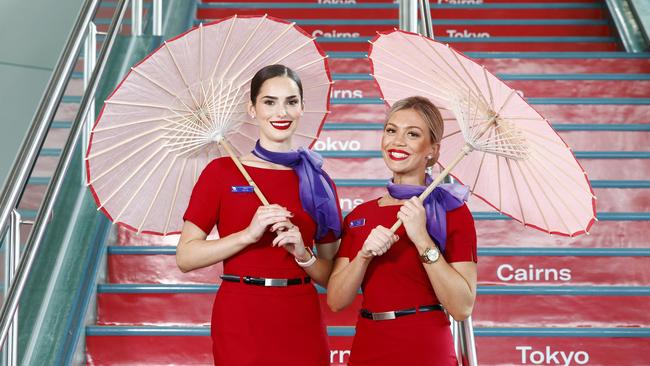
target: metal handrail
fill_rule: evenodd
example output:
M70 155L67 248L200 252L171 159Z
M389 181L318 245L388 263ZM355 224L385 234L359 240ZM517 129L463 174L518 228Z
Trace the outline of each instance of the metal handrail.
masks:
M98 58L98 63L93 72L81 101L80 107L53 177L35 221L35 225L29 236L22 259L7 293L0 317L0 345L4 344L14 314L16 310L26 282L43 239L47 225L45 220L51 213L62 186L63 180L72 160L74 151L80 134L84 119L89 110L99 82L100 77L107 62L107 56L115 40L129 0L119 0L106 37ZM86 0L73 29L72 36L68 41L45 94L45 99L39 107L30 132L24 142L8 182L8 188L3 192L0 216L0 234L5 233L7 217L16 206L24 188L46 134L64 90L65 82L69 78L85 35L85 31L95 14L99 4L99 0Z
M432 22L430 9L429 0L419 0L420 15L421 23L422 34L427 37L434 38L432 26Z
M50 124L63 95L67 81L75 65L75 61L84 39L84 31L96 12L99 4L99 0L87 0L84 4L73 29L72 34L67 43L45 91L44 95L12 168L0 197L0 237L4 237L12 210L17 206L41 147L45 139Z
M625 0L606 0L605 2L618 33L621 41L626 51L634 53L644 52L648 45L647 44L641 33L640 27L633 14L629 1Z

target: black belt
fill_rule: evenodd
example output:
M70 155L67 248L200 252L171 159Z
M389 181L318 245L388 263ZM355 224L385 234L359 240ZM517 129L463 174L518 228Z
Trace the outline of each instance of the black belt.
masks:
M439 303L434 305L430 305L420 306L416 308L411 308L402 310L383 312L371 312L365 309L360 309L360 315L361 317L373 320L391 320L401 316L416 314L418 312L443 311L443 307Z
M254 277L244 276L230 275L224 274L220 276L222 280L227 281L269 287L284 287L294 285L307 284L311 282L311 278L309 276L302 278L281 279L275 278L258 278Z

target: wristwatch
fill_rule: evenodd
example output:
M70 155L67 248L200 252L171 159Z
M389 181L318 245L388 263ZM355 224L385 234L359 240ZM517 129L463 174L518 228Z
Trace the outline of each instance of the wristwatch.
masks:
M437 247L428 247L420 257L422 262L426 264L430 264L434 263L439 259L440 253Z
M306 246L305 248L307 253L309 253L310 257L307 261L303 262L299 261L298 258L294 258L296 262L299 266L304 268L309 267L315 263L317 259L317 258L311 248Z

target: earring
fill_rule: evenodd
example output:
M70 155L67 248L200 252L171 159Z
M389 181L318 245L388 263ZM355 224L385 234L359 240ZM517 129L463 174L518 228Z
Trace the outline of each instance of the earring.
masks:
M427 157L427 160L432 160L433 156L431 155L427 155L426 159Z
M255 117L254 113L253 115L252 113L250 116L251 119L254 119Z

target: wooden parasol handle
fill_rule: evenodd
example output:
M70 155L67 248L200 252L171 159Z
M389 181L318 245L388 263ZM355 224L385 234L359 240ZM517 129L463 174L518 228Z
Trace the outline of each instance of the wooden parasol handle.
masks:
M465 144L462 150L450 164L443 170L425 190L423 193L418 196L419 199L422 203L428 196L443 180L450 172L465 156L471 152L473 148L469 144ZM398 219L395 223L390 229L392 233L396 232L402 224L402 221Z
M253 187L255 193L264 205L269 205L269 202L263 194L250 176L247 172L244 167L234 153L226 139L221 139L220 143L225 149L228 153L233 161L248 183L249 185Z

